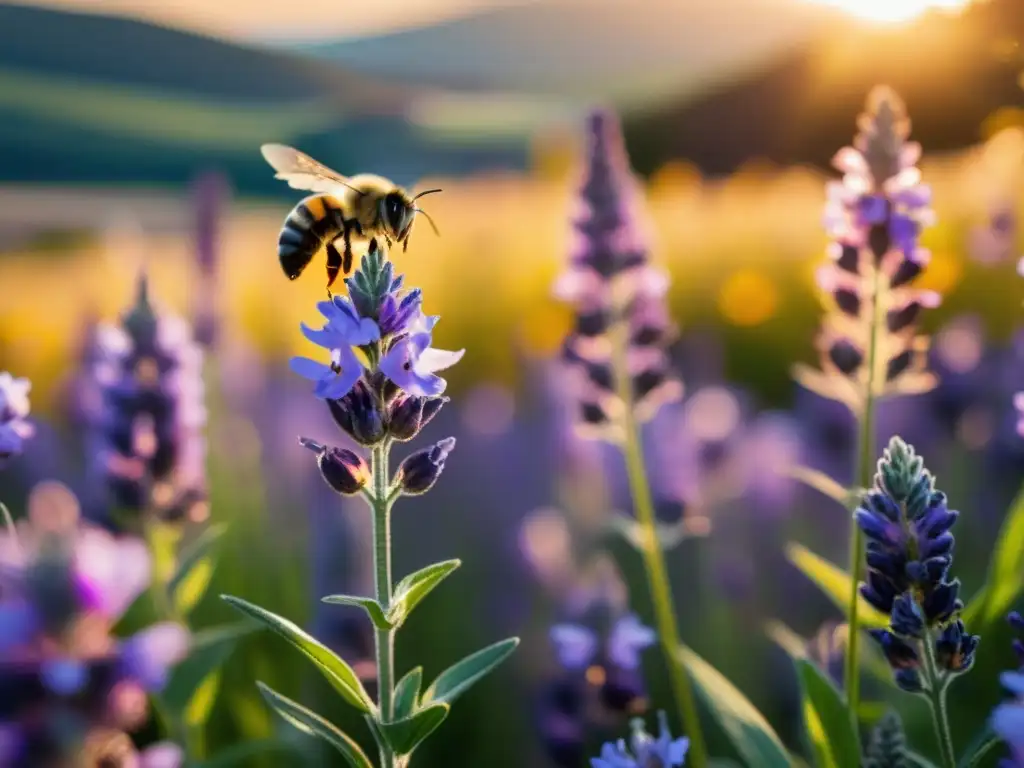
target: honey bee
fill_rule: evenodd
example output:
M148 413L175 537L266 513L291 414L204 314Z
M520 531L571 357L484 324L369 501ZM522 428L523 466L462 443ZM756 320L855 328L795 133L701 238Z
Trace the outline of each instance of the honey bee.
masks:
M287 216L279 237L278 254L282 268L290 281L298 278L321 248L326 245L328 295L339 273L347 275L352 271L353 243L365 244L375 237L383 237L388 245L398 241L406 250L415 215L422 213L437 233L433 220L414 203L418 198L443 190L429 189L414 196L384 177L367 173L345 177L296 149L281 144L266 144L261 147L262 155L277 172L275 178L287 181L290 187L315 193L301 200ZM344 244L340 253L335 244L339 238Z

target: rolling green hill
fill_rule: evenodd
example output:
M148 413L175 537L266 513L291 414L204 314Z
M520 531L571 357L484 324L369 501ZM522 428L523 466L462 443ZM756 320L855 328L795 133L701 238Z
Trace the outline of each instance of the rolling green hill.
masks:
M522 161L521 147L462 148L417 131L401 117L415 90L289 53L244 46L125 19L0 4L0 182L19 182L184 184L198 171L214 167L230 175L240 193L283 194L257 152L260 142L275 141L295 144L340 169L371 169L406 182L427 171L458 172L485 163Z

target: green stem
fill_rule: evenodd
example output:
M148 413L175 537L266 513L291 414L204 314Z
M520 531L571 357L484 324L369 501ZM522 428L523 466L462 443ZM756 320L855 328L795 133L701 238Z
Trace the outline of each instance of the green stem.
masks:
M877 364L881 299L879 295L881 286L881 271L876 266L873 270L872 285L870 299L872 303L866 366L867 377L863 397L863 407L860 415L854 480L858 488L866 488L870 485L874 463L875 412L875 380ZM844 668L845 689L855 731L859 730L859 659L858 652L859 638L859 586L863 573L863 534L851 515L850 549L849 554L851 581L848 609L849 627Z
M642 531L641 552L652 600L657 631L666 659L672 691L689 740L688 765L692 768L707 768L707 754L697 709L689 679L680 657L681 642L674 612L674 604L661 544L659 540L651 492L647 479L643 451L638 427L632 407L633 401L632 381L628 369L628 325L620 323L613 335L613 363L619 396L625 406L622 419L623 435L622 445L636 517Z
M942 757L943 768L956 768L956 758L949 724L946 700L946 693L948 686L948 681L943 679L938 667L935 655L934 644L931 632L927 632L922 643L924 647L925 675L928 685L928 698L932 714L933 722Z
M386 443L373 448L371 462L373 490L375 593L375 599L386 611L390 605L392 596L391 544L390 537L390 511L393 500L389 496L389 458L390 446ZM394 666L394 631L377 629L375 645L378 679L378 705L382 722L388 722L393 718ZM382 738L380 746L381 768L396 768L396 757L391 749Z

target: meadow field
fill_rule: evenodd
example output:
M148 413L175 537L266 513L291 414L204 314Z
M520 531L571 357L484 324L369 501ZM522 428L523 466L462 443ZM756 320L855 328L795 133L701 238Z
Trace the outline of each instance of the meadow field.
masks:
M355 608L319 604L320 595L372 591L371 519L358 500L331 493L297 437L337 444L337 429L307 381L287 370L290 355L317 355L298 325L316 323L325 285L320 259L295 283L282 276L275 245L289 202L239 198L208 176L191 196L146 189L0 187L0 370L30 379L34 436L0 476L0 497L18 519L58 480L74 491L87 517L97 510L87 416L96 405L89 366L96 323L113 323L132 306L143 271L154 307L215 331L203 349L207 503L196 523L227 526L188 617L198 634L238 618L217 596L229 593L288 617L345 657L369 681L374 673L372 625ZM549 765L558 737L545 698L560 673L548 630L564 618L570 563L596 557L595 580L614 561L642 621L653 621L639 555L605 527L614 511L633 509L621 456L573 434L568 380L557 362L574 317L551 289L568 260L584 151L582 134L537 140L531 172L420 179L416 189L444 188L424 202L441 234L419 222L407 252L391 251L394 268L423 291L425 311L443 317L433 338L441 349L466 349L464 360L446 374L451 402L423 432L433 441L453 434L459 443L432 493L400 503L394 518L394 560L398 575L455 556L463 566L403 628L397 647L398 673L422 663L430 678L454 660L501 637L520 636L518 652L475 689L416 754L414 765L537 768ZM793 383L793 365L816 360L814 343L824 310L816 277L830 241L822 223L827 175L811 168L752 165L725 179L705 179L689 165L673 162L642 183L642 207L653 260L671 276L666 302L680 334L669 355L686 388L682 403L666 406L644 435L657 511L667 525L683 520L684 540L666 553L683 641L730 680L764 715L787 748L811 765L798 680L781 645L797 643L841 682L842 612L796 565L810 550L844 568L850 516L838 503L788 476L799 463L852 483L856 430L848 412ZM1024 337L1019 335L1024 279L1017 274L1024 206L1024 130L1010 126L974 148L939 157L925 150L920 173L932 190L936 221L920 237L932 258L916 286L942 296L941 306L923 312L921 328L932 340L928 364L940 379L932 392L882 401L876 422L875 457L897 432L916 446L958 510L956 569L965 602L982 588L993 554L1024 542L997 539L1005 519L1024 520L1018 493L1024 465L1024 439L1016 431L1013 394L1024 387ZM189 764L267 767L341 764L266 709L254 682L257 678L356 735L362 723L302 657L270 634L246 629L229 648L217 646L201 680L182 678L167 695L187 708ZM977 664L949 695L953 739L965 750L1003 696L995 680L1013 664L1010 627L990 610L971 630L984 636ZM862 689L862 715L873 721L889 703L898 709L915 750L938 760L927 707L891 688L881 654L870 653ZM642 660L648 687L632 706L650 716L673 701L661 658L653 651ZM711 754L752 764L706 707L703 719ZM625 717L603 713L585 737L592 756L604 740L628 734ZM168 724L156 715L134 734L141 746L169 736ZM146 606L135 605L117 631L145 625Z

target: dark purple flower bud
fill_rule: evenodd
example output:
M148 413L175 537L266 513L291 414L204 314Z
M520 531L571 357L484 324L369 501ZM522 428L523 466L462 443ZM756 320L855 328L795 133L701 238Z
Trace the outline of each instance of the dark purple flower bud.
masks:
M844 338L839 338L828 348L828 358L842 374L849 376L859 369L864 359L863 352L852 342Z
M387 433L390 438L402 442L408 441L416 437L420 432L437 414L450 399L446 397L428 397L401 395L391 405L387 427Z
M358 444L370 447L379 444L386 435L385 426L376 395L369 389L363 381L359 381L344 397L338 400L327 400L328 406L336 423Z
M957 619L945 627L935 643L936 659L940 667L954 673L961 673L969 670L973 664L976 650L980 640L978 636L968 634L962 620Z
M838 308L844 313L855 318L859 316L861 311L862 301L858 292L850 288L842 287L837 288L833 292L833 297Z
M887 629L873 629L868 632L879 645L890 666L895 669L919 668L921 663L920 657L912 645Z
M400 466L396 479L405 495L419 495L427 492L434 486L443 471L447 457L454 448L456 443L455 438L449 437L438 442L430 448L417 451L405 459Z
M336 447L329 447L306 438L299 438L300 444L316 453L318 466L324 479L331 488L342 495L353 495L359 493L369 482L371 478L370 468L362 457L350 450Z
M910 349L906 349L891 358L888 362L886 368L886 381L891 382L895 380L909 369L913 361L914 355L914 351Z
M904 257L897 267L890 280L890 285L894 288L903 286L914 280L923 270L923 264L919 261L912 258Z
M859 274L860 252L858 248L849 244L841 243L840 246L839 256L834 263L842 270L855 275Z
M900 308L891 310L887 313L886 321L887 329L892 333L896 333L904 330L915 323L919 317L923 306L921 302L916 300L908 303L904 306Z
M906 593L895 599L893 606L890 621L893 632L904 637L915 638L922 638L925 627L925 621L923 612L910 593Z

